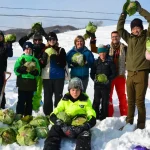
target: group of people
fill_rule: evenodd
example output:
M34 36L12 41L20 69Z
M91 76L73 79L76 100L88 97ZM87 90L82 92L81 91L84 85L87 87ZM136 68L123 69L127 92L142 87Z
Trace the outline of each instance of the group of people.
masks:
M127 14L124 10L120 16L117 26L117 31L113 31L111 34L111 43L107 45L100 45L96 48L96 37L94 33L87 32L91 39L90 41L91 51L86 47L84 37L79 35L75 39L73 48L66 54L65 49L59 46L57 35L53 31L46 34L43 28L41 33L31 31L27 36L23 37L19 40L19 43L23 49L23 54L17 60L15 64L14 71L17 76L18 98L16 113L24 115L32 115L32 110L38 110L42 96L42 86L44 91L44 100L43 111L45 115L50 115L50 120L53 125L44 144L44 150L60 150L61 137L67 137L76 138L77 140L76 150L91 150L91 134L89 130L91 128L96 124L96 119L102 120L108 117L112 117L114 112L112 96L114 88L115 86L118 97L120 113L121 116L126 115L126 123L133 124L135 110L135 106L137 106L138 113L137 128L141 129L145 128L146 115L145 104L145 96L148 83L148 77L150 69L150 61L146 60L145 56L146 46L146 38L150 36L150 28L145 31L141 20L137 18L131 22L131 34L123 28L124 26ZM13 56L12 43L4 43L4 36L2 32L0 32L0 92L4 83L5 73L7 66L7 58ZM85 123L76 126L58 117L60 112L63 112L73 120L80 118L85 119ZM94 83L94 99L92 104L86 92L90 76ZM149 22L150 22L150 13L141 7L140 3L136 1L137 7L137 12ZM67 70L66 65L70 68L70 76L71 78L68 85L68 92L63 96L64 83ZM72 57L77 53L81 54L83 60L82 65L72 59ZM1 108L5 108L5 94L2 100ZM47 45L43 43L42 35L47 39ZM99 57L95 61L93 53L98 53ZM128 45L128 47L120 42L121 37ZM33 36L33 44L27 41ZM126 80L125 70L127 70L127 83ZM125 88L127 88L127 100L126 95ZM53 94L55 98L53 99Z

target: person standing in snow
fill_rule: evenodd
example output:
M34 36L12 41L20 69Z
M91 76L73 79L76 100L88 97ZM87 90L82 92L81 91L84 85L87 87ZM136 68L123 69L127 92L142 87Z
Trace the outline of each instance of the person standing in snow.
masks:
M71 67L71 73L70 71L71 77L71 78L76 77L80 78L82 80L84 89L83 91L86 92L87 87L89 79L89 67L90 69L94 62L94 57L91 51L89 50L88 49L85 45L85 41L83 37L83 36L78 35L80 36L77 36L74 41L74 45L75 45L67 54L67 62L70 69ZM74 62L73 59L72 59L75 54L77 54L77 53L82 55L83 59L83 63L81 66L78 62Z
M109 59L108 54L107 56L108 51L107 47L103 45L100 45L97 50L99 56L97 60L96 59L90 73L91 78L94 82L94 96L93 107L96 112L96 118L102 120L108 117L108 110L109 102L110 86L113 79L115 78L116 74L116 69L115 65L111 59Z
M7 61L8 57L12 57L13 55L12 42L9 42L5 43L4 39L4 35L2 31L0 31L0 95L4 84L5 77L5 73L7 69ZM4 92L2 99L1 105L0 108L5 109L6 100L5 98L5 94Z
M127 12L123 10L123 11L120 16L117 26L117 31L118 31L120 35L128 45L126 60L126 68L128 72L127 79L127 86L128 106L128 112L126 120L127 123L133 124L134 119L135 107L136 105L137 107L138 113L137 128L142 129L146 128L145 127L146 116L145 101L145 96L148 84L148 77L150 66L150 62L145 58L146 44L146 40L147 36L149 36L150 32L150 28L149 26L148 30L144 30L143 23L142 25L142 20L138 18L133 19L130 24L131 28L131 34L127 31L124 28L125 21L127 16ZM135 2L137 6L137 12L142 16L150 23L150 13L141 7L140 3L136 0Z
M50 32L49 34L48 32L48 43L47 48L43 54L43 55L40 61L42 65L43 69L42 70L42 74L44 93L44 101L43 110L45 115L50 115L50 114L53 110L53 93L55 96L54 106L55 108L62 97L63 90L64 86L65 75L66 57L66 53L64 49L58 46L58 40L57 36L54 32Z
M33 36L33 56L39 60L39 64L40 62L40 60L42 56L43 52L45 49L45 44L43 43L43 39L42 35L43 36L47 39L47 35L42 27L41 27L40 31L36 31L33 29L31 29L31 32L27 35L21 38L19 41L20 46L23 47L23 44ZM42 86L43 88L42 82L41 73L39 74L41 75L36 78L37 84L37 89L34 94L32 104L33 102L33 110L37 111L38 110L39 110L41 99L42 101ZM40 63L41 71L42 69L41 65Z
M32 100L34 92L37 88L36 78L40 73L40 68L39 64L38 59L37 59L33 56L32 55L33 44L30 42L25 42L23 46L23 48L24 54L19 57L16 62L14 67L14 71L17 76L17 84L16 82L18 89L18 100L16 108L16 113L19 114L26 116L27 115L32 115Z
M64 96L58 104L58 105L51 114L50 116L50 120L53 125L50 130L47 138L45 141L43 150L60 150L61 139L64 137L72 138L76 139L76 146L75 150L91 150L91 137L90 128L92 128L96 123L96 114L93 108L92 107L91 101L87 95L88 94L83 93L83 85L81 79L80 79L76 77L71 79L68 86L68 90L69 92L64 95ZM60 115L62 116L58 118L59 113L63 112L67 115L65 119L65 115ZM81 122L81 118L85 118L84 122ZM81 117L80 120L75 121L78 117ZM65 121L70 117L70 121ZM79 124L80 121L80 126Z
M113 103L112 94L113 96L114 86L116 90L118 96L119 102L120 115L122 116L127 115L127 111L128 107L126 95L125 88L126 84L125 71L125 61L127 46L126 46L122 43L120 41L121 38L118 32L117 31L113 31L111 34L111 40L112 40L110 45L107 45L108 50L108 54L110 57L114 62L116 66L117 76L112 80L111 85L109 101L108 116L111 117L112 117L114 113ZM93 34L88 32L89 36L90 34L91 40L90 39L91 50L92 52L97 53L96 40L96 36Z

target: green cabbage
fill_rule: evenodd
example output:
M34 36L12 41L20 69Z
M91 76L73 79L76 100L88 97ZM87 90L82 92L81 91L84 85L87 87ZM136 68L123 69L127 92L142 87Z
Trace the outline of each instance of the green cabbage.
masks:
M137 10L137 6L135 2L130 2L126 10L126 12L127 12L129 16L131 16L135 14Z
M27 62L23 65L27 67L27 70L25 71L29 72L37 69L36 66L36 62Z
M28 145L26 146L34 145L37 141L37 136L36 131L34 127L28 124L24 126L19 129L18 132L16 139L17 139L17 143L22 146Z
M73 119L71 125L75 126L79 126L84 124L87 120L85 117L75 117L77 118Z
M146 49L150 54L150 37L148 37L146 43Z
M104 83L108 81L106 80L108 80L106 75L104 74L98 74L96 77L97 82Z
M38 23L34 23L32 26L32 30L34 30L34 32L39 32L40 31L42 27L42 23L40 22L36 22Z
M47 127L49 124L48 118L45 116L38 116L36 117L32 120L31 120L29 124L35 127L40 126Z
M15 142L16 142L16 132L11 128L7 128L9 127L5 128L0 128L0 145L4 145L11 144Z
M53 55L51 54L56 54L56 50L51 47L52 48L47 48L45 51L48 55L49 56Z
M13 120L14 122L15 115L14 111L11 109L6 109L4 110L0 110L0 121L4 123L4 124L8 124L8 125L12 124Z
M86 31L89 31L91 33L95 33L97 29L97 26L95 25L91 22L90 21L86 27Z
M83 54L82 54L78 52L76 53L72 56L72 62L79 64L79 66L84 66L84 63Z
M37 127L35 128L36 132L38 138L46 138L48 134L49 129L48 131L48 127Z
M70 117L64 112L60 112L57 114L57 118L61 120L67 124L70 125L71 123L71 117Z
M7 34L6 36L5 34L4 40L5 38L5 42L12 42L12 43L16 41L16 35L14 34Z

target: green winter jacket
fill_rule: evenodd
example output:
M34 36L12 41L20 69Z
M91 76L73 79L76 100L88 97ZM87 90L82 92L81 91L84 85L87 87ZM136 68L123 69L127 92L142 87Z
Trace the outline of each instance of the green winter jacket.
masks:
M69 116L71 117L69 118L74 118L74 117L82 115L86 116L88 122L92 117L94 117L96 118L96 114L93 108L92 109L92 105L91 102L89 98L85 93L84 95L88 98L84 100L77 100L74 102L69 99L68 98L69 93L67 93L65 97L64 95L64 98L60 100L60 101L57 106L52 113L53 115L53 112L56 116L59 112L64 112Z
M150 26L149 24L148 30L144 30L142 31L140 36L136 36L131 33L131 34L127 31L124 28L125 20L127 15L125 14L121 14L121 15L118 22L117 27L117 31L118 31L120 35L123 39L128 45L126 60L126 69L129 71L135 71L146 70L150 69L150 61L146 60L145 56L146 46L146 39L148 35L149 37L150 31ZM145 10L142 8L140 12L139 12L141 16L143 16L150 24L150 13Z
M38 71L40 75L40 68L38 60L33 56L31 55L23 55L25 54L21 55L22 56L18 58L16 62L14 67L14 71L17 76L17 88L18 86L19 90L26 91L36 91L37 86L36 81L35 77L36 79L36 77L31 74L30 73L29 71L27 74L19 74L21 73L17 72L17 69L21 66L25 65L26 62L33 62L35 63L35 67Z

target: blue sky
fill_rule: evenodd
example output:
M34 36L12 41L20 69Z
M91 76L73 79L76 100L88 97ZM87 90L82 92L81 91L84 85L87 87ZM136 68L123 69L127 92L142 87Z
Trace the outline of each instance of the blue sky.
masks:
M43 8L47 9L68 10L84 11L97 12L117 13L121 13L122 7L126 0L3 0L5 1L1 1L1 3L0 7L12 7L19 8L17 7L26 8L34 8L39 9ZM45 27L55 25L68 25L68 24L72 25L76 27L83 27L90 21L88 20L80 19L74 19L54 18L55 19L49 18L36 18L14 17L8 17L0 16L0 27L2 30L7 29L6 27L24 28L30 28L33 23L36 22L42 22L44 28ZM119 16L120 15L114 14L105 14L95 13L71 12L55 11L43 10L45 11L37 10L26 10L24 9L20 10L8 9L4 9L0 8L0 14L8 14L15 15L13 14L26 15L43 16L64 17L70 17L87 18L108 19L112 19L117 20ZM150 11L150 0L140 0L139 2L141 3L142 7ZM103 21L104 25L109 25L118 23L115 21ZM139 16L134 16L133 17L129 17L126 19L130 20ZM93 22L95 20L89 20ZM146 21L143 19L142 17L143 21ZM1 27L3 26L7 26L5 27Z

